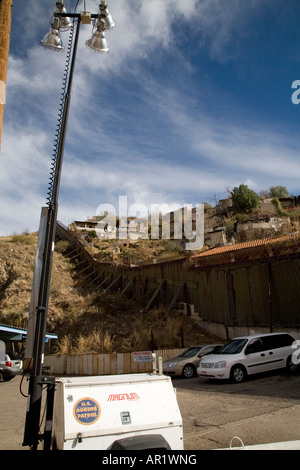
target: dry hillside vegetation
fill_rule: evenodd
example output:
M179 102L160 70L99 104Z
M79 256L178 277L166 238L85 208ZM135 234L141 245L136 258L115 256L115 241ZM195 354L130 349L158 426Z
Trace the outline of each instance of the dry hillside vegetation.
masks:
M66 242L57 242L53 261L47 330L59 335L59 339L53 347L56 353L118 352L148 349L182 347L182 337L184 337L184 346L205 342L219 341L219 339L207 334L194 321L177 311L173 311L167 320L163 321L164 307L143 313L142 306L124 296L120 292L110 293L89 288L83 277L79 275L71 261L65 256ZM37 234L27 234L23 234L0 238L0 323L3 323L26 328L26 316L29 309L36 252ZM164 256L162 247L144 240L119 249L113 248L109 254L105 252L101 260L101 251L105 251L113 246L107 243L104 247L95 248L98 260L120 263L124 261L123 248L126 248L126 263L129 257L141 260L143 256L147 260L156 255ZM165 258L179 255L172 254L168 248L165 252Z
M169 261L186 257L186 251L178 244L170 240L150 240L140 239L136 241L132 240L100 240L98 237L90 238L86 232L79 233L77 235L83 243L86 243L86 249L93 257L96 261L113 263L115 265L123 265L127 266L131 265L148 263ZM76 235L76 231L72 233Z

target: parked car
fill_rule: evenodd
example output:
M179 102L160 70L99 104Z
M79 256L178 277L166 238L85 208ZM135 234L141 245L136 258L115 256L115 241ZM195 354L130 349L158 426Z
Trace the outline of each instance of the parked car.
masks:
M218 352L202 359L196 373L201 377L205 377L211 379L230 379L234 382L238 383L244 381L248 375L284 368L288 368L291 371L295 371L299 365L292 361L293 352L295 354L295 340L289 333L274 333L270 334L260 334L234 338L222 347Z
M5 355L5 362L1 362L0 365L0 381L4 380L5 381L11 380L15 376L23 373L23 362L16 353L10 352Z
M178 356L167 360L163 361L163 373L167 375L178 376L182 376L186 378L190 378L196 375L196 370L199 364L201 358L206 355L216 352L223 345L219 344L209 344L204 345L198 345L191 347Z

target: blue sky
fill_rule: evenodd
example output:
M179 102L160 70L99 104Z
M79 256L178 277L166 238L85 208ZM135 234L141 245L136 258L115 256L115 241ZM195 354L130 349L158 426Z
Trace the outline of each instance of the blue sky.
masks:
M86 48L85 41L91 36L91 26L82 26L79 41L60 190L58 219L66 224L95 215L100 204L111 204L118 208L119 196L128 196L128 207L139 202L150 208L151 204L197 204L208 200L213 206L215 201L227 197L226 190L244 183L258 193L272 186L283 185L294 195L300 194L300 106L292 103L292 83L300 78L300 2L295 0L108 0L108 7L116 22L116 28L106 33L110 54L96 54ZM42 47L39 41L49 29L49 20L55 6L55 0L14 0L12 27L0 165L0 235L38 230L41 207L46 205L47 192L66 53L50 52ZM86 0L87 11L98 12L98 1ZM65 0L67 11L73 11L76 0ZM68 33L61 33L64 45L68 44ZM83 2L79 2L78 11L83 10Z

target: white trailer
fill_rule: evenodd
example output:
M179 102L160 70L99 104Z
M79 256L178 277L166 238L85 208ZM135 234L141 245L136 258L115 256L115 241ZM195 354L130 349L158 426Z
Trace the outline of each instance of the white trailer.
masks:
M131 450L135 449L178 450L183 450L183 438L182 419L176 398L176 392L169 377L153 373L131 374L105 376L79 377L72 377L56 378L53 430L53 448L59 450Z

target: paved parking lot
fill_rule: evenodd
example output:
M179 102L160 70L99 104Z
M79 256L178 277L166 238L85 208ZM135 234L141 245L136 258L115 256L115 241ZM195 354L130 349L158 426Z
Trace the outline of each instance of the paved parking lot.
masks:
M10 381L0 383L0 450L25 450L26 448L22 447L27 401L20 393L19 387L21 380L20 376L16 376ZM28 389L28 384L26 380L24 380L24 391L27 395Z
M203 378L183 379L173 379L179 405L183 418L184 444L185 450L206 450L224 448L228 448L231 439L235 436L239 437L245 445L263 444L272 442L300 440L300 373L293 376L282 373L273 373L252 378L241 384L235 384L220 382L210 382ZM28 448L22 446L27 400L19 392L20 377L16 377L9 382L0 383L0 450L23 450ZM28 388L26 380L22 389L26 395ZM233 445L240 446L240 441L234 439Z
M228 448L232 438L236 436L240 438L245 446L270 443L275 442L300 440L300 374L292 376L285 373L273 373L254 377L241 384L233 384L226 382L211 382L202 378L195 378L187 380L180 379L173 379L173 383L177 391L177 397L183 418L184 440L186 450L204 450ZM237 447L242 445L238 439L234 439L232 445Z

